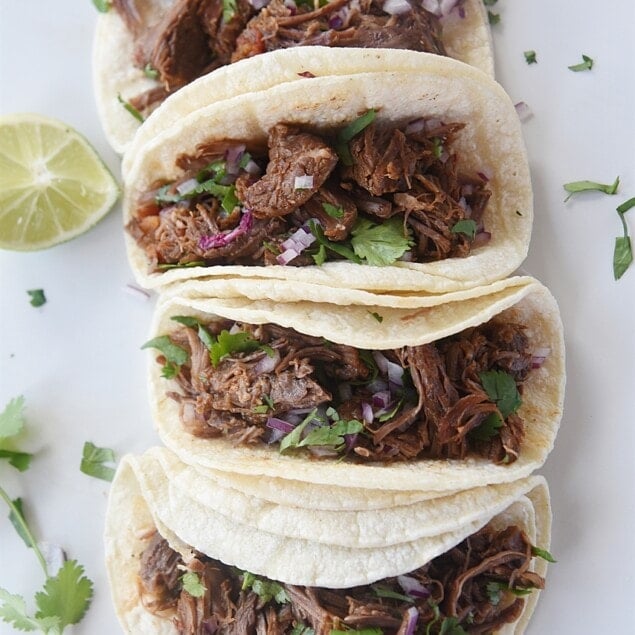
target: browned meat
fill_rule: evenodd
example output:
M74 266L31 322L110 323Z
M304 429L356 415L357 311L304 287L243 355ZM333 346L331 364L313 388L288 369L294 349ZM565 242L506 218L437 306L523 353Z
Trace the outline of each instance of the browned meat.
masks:
M516 620L524 607L524 599L515 595L513 590L544 589L544 579L531 570L532 546L524 532L515 525L499 531L487 526L417 570L405 574L411 583L421 585L428 593L427 597L410 596L410 600L400 599L407 592L397 577L380 580L372 585L333 590L277 583L287 597L282 601L260 596L253 590L243 590L246 573L201 555L185 565L176 552L169 550L168 560L176 562L180 572L194 572L206 589L202 597L194 598L182 588L178 578L165 591L178 601L173 620L179 635L204 635L208 633L227 635L288 635L305 627L311 627L317 635L329 635L332 630L382 629L383 635L403 635L410 611L417 609L417 633L430 632L430 625L434 624L436 633L446 618L452 617L469 634L491 633ZM169 618L166 609L152 605L145 608ZM377 588L394 593L396 598L377 593ZM143 565L138 576L142 585Z
M338 185L326 183L299 211L303 221L314 218L319 221L327 238L336 241L341 241L349 236L357 217L357 208L349 196Z
M161 612L176 605L181 591L180 586L180 578L182 574L178 568L180 557L156 531L141 556L139 573L140 587L140 592L144 606L153 612Z
M256 218L268 218L287 215L307 202L324 183L337 164L338 158L334 150L319 137L308 133L304 133L282 124L278 124L271 129L269 136L269 160L266 173L262 178L247 189L242 202L248 209L252 210ZM311 183L298 183L307 177Z
M236 0L235 9L227 22L223 19L224 5L223 0L208 0L202 7L201 16L204 29L209 38L208 43L216 61L221 66L229 63L239 35L244 29L255 10L247 0Z

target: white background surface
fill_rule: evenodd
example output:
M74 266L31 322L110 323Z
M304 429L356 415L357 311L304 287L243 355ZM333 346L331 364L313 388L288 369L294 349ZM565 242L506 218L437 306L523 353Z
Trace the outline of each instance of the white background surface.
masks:
M550 287L561 305L568 350L568 383L565 414L556 446L543 471L551 485L554 514L553 553L556 557L529 633L568 634L632 632L635 621L633 564L635 560L634 430L635 390L635 266L617 283L612 276L613 239L622 232L615 206L635 195L635 2L616 0L605 5L587 0L498 0L501 23L494 27L498 78L514 101L526 100L535 116L523 125L534 181L536 218L529 258L523 268ZM113 635L120 631L111 607L102 559L101 535L108 485L78 472L84 440L116 449L117 453L140 452L156 441L146 404L144 356L138 347L145 341L153 304L123 290L132 280L124 254L119 208L86 236L47 251L28 254L0 252L0 411L11 397L25 394L29 432L22 444L37 453L30 470L21 475L4 461L0 465L0 482L12 497L22 496L36 537L63 545L70 556L82 562L95 585L95 599L84 621L72 631L80 635ZM90 1L0 0L0 113L31 111L58 117L84 133L118 175L119 161L107 146L98 121L91 86L91 46L96 13ZM24 546L0 508L0 586L25 596L30 606L44 579L34 556ZM564 205L562 183L584 179L612 182L619 173L622 183L618 195L586 194ZM566 66L580 61L583 52L596 60L592 72L572 73ZM48 301L41 309L31 308L26 290L44 288ZM535 49L539 64L527 66L522 53ZM627 220L635 235L635 209ZM13 632L0 621L0 634Z

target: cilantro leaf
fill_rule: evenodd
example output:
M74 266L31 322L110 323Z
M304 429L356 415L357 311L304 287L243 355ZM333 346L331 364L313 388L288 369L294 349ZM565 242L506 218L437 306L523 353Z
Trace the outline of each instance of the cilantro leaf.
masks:
M297 447L318 446L333 446L336 450L343 446L345 442L344 435L360 433L363 429L363 424L357 420L351 420L349 421L336 421L333 425L325 426L321 426L313 430L303 439L297 445Z
M614 251L613 262L614 280L620 279L633 261L633 257L631 241L628 230L628 227L624 218L625 213L635 206L635 197L626 201L616 208L619 215L623 228L623 237L616 237Z
M351 244L356 255L370 265L377 266L384 266L392 264L396 261L413 245L413 241L409 234L405 235L402 221L397 218L390 219L381 224L376 224L366 218L360 218L356 222L352 230Z
M217 367L220 361L225 357L233 353L242 352L251 352L261 347L260 342L254 339L246 332L239 332L232 334L226 330L222 330L217 337L217 341L209 346L210 358L214 367Z
M493 606L497 606L500 602L502 594L502 590L508 585L498 582L488 582L486 586L486 591L488 598L490 602Z
M379 313L375 312L368 311L368 312L377 322L382 323L384 318Z
M0 449L0 459L4 458L8 459L10 464L21 472L26 471L30 467L30 463L33 457L33 454L5 449Z
M31 297L30 303L32 307L40 307L46 303L46 298L43 289L34 289L32 290L27 290L27 294Z
M291 631L290 635L315 635L314 629L303 624L296 624Z
M144 68L143 70L145 77L149 78L150 79L158 79L159 77L159 71L153 67L150 63L147 63Z
M467 635L466 631L461 627L457 618L455 617L446 617L443 621L440 628L439 635Z
M60 618L56 616L47 617L40 619L28 616L24 599L19 595L11 594L0 586L0 618L5 622L15 627L17 630L31 632L31 631L40 630L44 633L57 633L61 632L60 623Z
M496 25L500 23L500 14L493 13L492 11L488 11L488 21L490 25Z
M80 471L90 476L107 481L112 481L115 473L115 469L103 464L106 463L116 463L116 455L112 449L95 446L91 441L84 442L82 459L80 465Z
M187 351L181 347L173 343L167 335L163 335L152 339L141 346L141 349L153 348L157 350L162 354L166 361L165 361L162 374L166 378L171 378L178 374L179 367L186 363L189 359L189 355Z
M373 122L376 116L376 111L371 109L349 124L338 133L335 149L340 159L345 166L353 166L353 161L348 144L354 137L365 129L369 125Z
M136 119L141 123L144 123L144 118L137 108L134 107L131 103L127 101L122 98L121 94L118 94L117 98L119 102L125 109L127 111Z
M111 6L111 0L93 0L93 3L97 10L102 13L106 13L110 10Z
M207 590L207 589L202 583L198 575L194 572L188 570L181 578L183 588L187 593L196 598L200 598L204 596Z
M18 534L22 539L28 548L32 546L27 523L24 514L22 498L17 498L12 501L13 505L9 515L9 519Z
M517 411L522 402L514 378L504 371L485 371L478 374L484 389L491 400L495 402L504 420L511 414Z
M223 11L222 18L223 16L223 21L226 25L235 15L237 10L237 5L236 0L223 0Z
M439 137L434 137L432 141L433 141L433 154L438 160L442 156L444 149L442 139Z
M297 447L301 440L301 436L304 430L307 426L317 415L317 409L313 409L305 418L302 422L297 425L293 430L281 439L279 450L280 454L287 449Z
M325 237L322 227L314 220L310 220L308 224L311 232L315 237L320 247L316 255L313 256L314 260L317 265L323 264L326 259L326 248L341 256L358 264L362 264L362 260L356 255L354 251L349 248L346 243L333 242Z
M391 590L378 584L375 584L370 586L377 596L376 597L393 599L414 603L414 598Z
M568 69L574 72L578 72L587 70L591 70L593 68L594 60L588 56L583 54L582 57L582 62L574 65L568 66Z
M467 236L472 240L475 238L477 227L477 225L475 221L471 219L462 219L453 225L451 229L451 233L461 233Z
M198 328L201 324L197 318L193 316L172 316L170 319L185 326L192 328Z
M503 425L503 421L499 415L495 413L492 413L476 428L469 432L469 437L482 441L487 441L498 434L500 429Z
M344 214L344 209L340 206L336 206L325 202L322 205L322 207L326 213L330 216L334 218L339 219L343 218Z
M554 558L549 551L533 546L531 550L533 556L541 558L551 563L555 563L557 562Z
M483 0L483 4L488 7L490 6L494 6L497 2L499 0Z
M243 577L242 590L250 589L260 597L264 605L273 599L277 604L284 604L290 602L290 599L284 588L280 583L259 577L249 572L244 572Z
M620 181L619 175L612 184L604 184L586 180L568 183L563 186L565 190L570 193L565 199L566 203L574 194L587 191L599 191L609 195L616 195Z
M529 65L538 63L537 62L536 51L534 50L529 50L524 52L524 56L527 64Z
M65 562L55 577L49 577L45 583L43 591L36 593L35 599L37 607L36 618L59 617L61 629L69 625L78 623L84 616L90 604L93 594L93 584L91 580L84 576L84 568L74 560Z
M0 440L15 436L22 431L25 422L23 413L25 398L21 395L12 399L6 406L0 415Z

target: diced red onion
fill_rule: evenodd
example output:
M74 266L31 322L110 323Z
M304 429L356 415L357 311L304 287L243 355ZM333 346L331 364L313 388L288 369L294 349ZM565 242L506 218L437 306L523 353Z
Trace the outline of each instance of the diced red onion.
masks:
M432 132L437 129L442 128L444 124L441 119L437 118L430 118L425 120L425 128L427 132Z
M273 372L280 360L280 354L278 350L274 349L274 355L265 354L257 363L254 367L254 370L257 375Z
M370 404L366 402L362 402L361 406L362 408L362 416L365 423L370 424L373 422L374 417L372 408Z
M336 13L329 18L328 23L328 28L336 30L342 28L344 22L341 16Z
M349 452L353 450L356 444L358 435L359 434L356 433L352 434L344 435L345 443L347 451Z
M205 635L215 635L218 630L220 625L217 617L213 615L206 619L202 624L204 631Z
M299 256L299 252L294 249L287 249L276 256L276 262L281 265L285 266L286 265L295 258Z
M390 15L398 15L406 13L412 10L410 3L406 0L385 0L382 8L384 12Z
M301 176L296 176L294 182L294 189L309 189L313 188L314 179L313 175L303 175Z
M487 244L491 239L491 233L483 231L482 232L478 232L475 236L474 240L472 241L471 248L475 248L483 246Z
M440 6L441 16L444 17L448 16L455 8L459 2L459 0L440 0Z
M263 8L269 4L270 0L248 0L249 3L254 9L259 10Z
M274 417L269 417L266 423L266 427L271 428L269 429L279 430L287 434L291 432L295 429L295 426L284 420Z
M271 444L279 442L282 438L286 436L287 433L277 429L270 429L266 438L267 444Z
M199 184L196 178L191 178L184 181L176 186L177 193L182 196L187 194L195 189Z
M431 595L430 591L415 578L407 575L402 575L397 577L398 582L406 595L416 598L427 598Z
M494 173L492 169L487 167L485 168L481 168L483 169L476 174L485 182L489 182L493 177Z
M284 249L295 249L299 254L306 248L315 242L316 238L311 232L301 227L292 234L288 239L281 243L281 247Z
M515 104L515 108L518 116L521 122L525 122L534 115L527 103L522 101Z
M439 160L444 164L447 162L450 156L448 151L444 148L443 149L439 157Z
M128 294L133 295L145 301L146 301L152 296L149 292L142 289L134 285L130 284L125 284L124 289Z
M246 149L246 145L242 144L236 146L232 146L227 149L225 153L226 169L229 174L238 174L240 169L239 163L243 156Z
M422 0L422 4L423 8L432 13L438 17L447 17L456 7L459 4L460 0Z
M412 250L407 250L399 259L400 261L407 262L412 262L414 258L414 254L413 254Z
M260 174L261 170L257 163L253 160L251 160L245 165L244 169L248 174L253 175L255 176Z
M294 0L284 0L284 5L290 10L292 15L295 15L297 11L297 6Z
M547 347L542 347L537 349L533 352L532 361L532 368L535 369L540 368L544 362L551 352L551 348Z
M391 396L389 391L385 390L378 392L374 393L372 397L372 405L379 408L387 408L391 401Z
M439 0L422 0L422 5L425 10L439 17L441 15L440 11Z
M473 194L473 190L474 190L473 186L470 184L466 184L461 187L461 195L464 196L469 196Z
M403 386L403 369L400 365L389 361L380 351L373 351L372 354L375 361L381 372L388 376L389 383L395 384L399 386Z
M414 635L419 616L419 612L416 607L412 606L406 611L407 615L407 620L404 631L403 630L404 635Z
M245 210L239 223L235 228L230 231L213 235L203 236L199 239L199 248L204 251L225 246L230 243L238 237L244 234L250 230L253 224L253 217L251 211Z
M419 118L408 123L408 124L404 132L406 135L415 133L420 132L424 130L426 124L425 119Z

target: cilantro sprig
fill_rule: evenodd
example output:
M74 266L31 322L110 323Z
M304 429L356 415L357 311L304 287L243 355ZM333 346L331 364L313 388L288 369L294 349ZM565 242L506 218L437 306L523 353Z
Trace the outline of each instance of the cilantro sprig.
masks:
M522 402L514 377L503 371L486 371L478 374L484 389L490 400L495 402L500 413L493 413L488 416L479 427L471 432L471 436L476 439L486 441L496 435L507 417L518 410Z
M617 193L620 181L619 175L612 184L605 184L587 180L572 182L564 184L564 188L569 194L565 199L565 203L575 194L588 191L597 191L602 192L608 195L614 195Z
M92 442L88 441L84 443L82 457L80 465L80 471L87 475L109 482L113 480L115 473L115 469L107 464L116 462L116 456L112 449L95 446Z
M475 238L476 234L477 226L476 222L472 219L462 219L453 225L451 229L451 233L461 233L465 235L472 240Z
M246 590L250 589L260 597L263 604L273 600L278 604L285 604L291 601L283 586L279 583L274 581L261 578L249 572L245 571L243 574L243 580L241 590Z
M36 307L36 308L42 306L46 303L46 299L45 294L43 289L33 289L31 290L27 290L27 293L30 297L30 302L31 306Z
M623 236L616 237L614 249L613 262L614 279L617 280L621 278L633 261L633 257L631 239L628 231L628 227L624 218L624 214L635 206L635 197L626 201L616 208L623 228Z
M360 218L356 222L351 232L351 244L356 255L368 265L377 266L384 266L391 265L404 255L414 243L410 234L404 232L404 223L397 218L392 218L380 224L376 224L366 218Z
M22 472L29 468L32 457L32 454L15 449L13 445L14 437L18 436L23 430L25 425L24 410L24 396L18 396L10 401L0 415L0 459L7 459L12 466Z
M537 64L537 55L535 50L526 50L528 51L524 51L524 55L526 63L529 65L533 64Z
M125 100L119 93L117 96L119 102L129 114L131 114L135 119L141 123L143 123L145 119L138 109L133 106L130 102Z
M172 342L168 335L153 338L142 345L141 349L153 348L159 351L163 356L165 360L162 370L162 376L167 379L171 379L178 375L181 366L185 364L189 359L188 351L177 345Z
M579 72L593 69L594 61L591 57L586 55L582 54L582 62L580 63L568 66L568 69L574 72Z
M194 571L187 571L181 578L183 589L192 596L196 598L200 598L204 596L207 590L207 589L201 581L199 576Z

